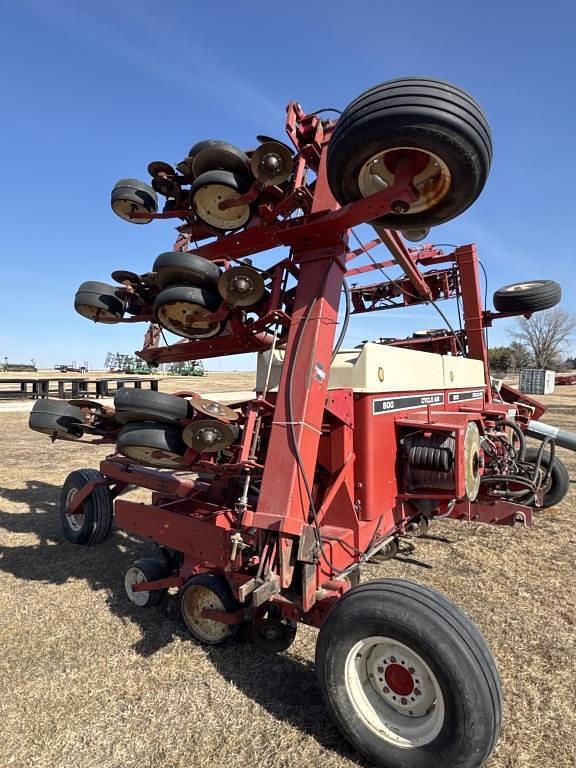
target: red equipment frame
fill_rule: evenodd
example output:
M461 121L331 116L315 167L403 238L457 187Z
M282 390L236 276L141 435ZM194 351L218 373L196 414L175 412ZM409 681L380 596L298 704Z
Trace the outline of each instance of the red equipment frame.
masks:
M378 229L379 239L355 251L348 246L348 229L416 200L410 163L403 164L390 188L341 208L331 194L326 175L326 149L333 126L291 104L288 108L287 131L298 150L294 189L290 199L259 206L258 215L243 232L223 235L195 249L196 254L225 264L279 245L290 246L291 256L268 270L271 281L270 296L256 321L247 326L232 309L225 332L218 337L158 347L158 334L150 331L140 357L155 364L268 349L276 342L269 326L280 325L285 355L279 390L243 404L243 432L232 461L222 466L189 450L184 459L187 471L213 471L217 475L211 484L172 472L143 468L115 455L102 462L101 471L116 496L128 484L153 490L152 505L116 499L115 510L118 526L182 553L182 566L169 577L133 586L136 591L182 586L193 574L208 571L224 574L242 608L233 614L205 610L205 614L230 624L256 617L263 606L275 602L284 617L320 625L334 600L350 587L349 574L374 548L403 533L420 515L419 501L435 500L435 514L461 519L512 524L518 520L531 524L531 507L493 499L468 500L465 492L462 439L470 422L477 425L481 433L512 413L524 424L544 411L538 403L504 387L497 398L492 393L484 329L500 315L483 310L476 246L467 244L447 254L432 246L408 250L397 232ZM356 396L351 389L327 390L335 335L339 302L344 278L397 264L407 277L352 289L353 312L359 313L461 296L465 328L458 336L469 357L483 362L485 382L481 392L455 388L431 391L419 405L374 417L378 394ZM456 436L454 488L416 492L404 489L398 468L401 438L415 430L442 432ZM225 489L232 478L261 478L257 504L244 494L235 505L225 503ZM459 353L454 334L434 338L392 341L392 345ZM393 259L352 269L349 263L383 241ZM188 222L182 226L176 248L181 250L215 233ZM287 273L296 279L296 291L288 309L280 304ZM266 422L267 453L263 462L254 448L262 420ZM75 495L69 510L77 513L96 483L90 483ZM303 180L306 166L317 174L312 195ZM205 319L221 321L231 308L227 306ZM301 217L278 218L297 207L305 209ZM185 211L172 211L153 218L188 217ZM151 321L151 314L145 312L129 321ZM435 268L421 273L420 266Z

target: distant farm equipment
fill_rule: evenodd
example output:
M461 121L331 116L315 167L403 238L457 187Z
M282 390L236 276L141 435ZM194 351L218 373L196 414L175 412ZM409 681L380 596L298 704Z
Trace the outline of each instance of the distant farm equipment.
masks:
M86 373L88 370L88 362L86 361L82 364L77 364L77 361L73 361L69 364L55 364L54 369L59 371L62 373L76 372L81 373Z
M195 360L191 361L184 361L171 364L168 371L169 375L180 376L204 376L205 372L204 366L201 360Z

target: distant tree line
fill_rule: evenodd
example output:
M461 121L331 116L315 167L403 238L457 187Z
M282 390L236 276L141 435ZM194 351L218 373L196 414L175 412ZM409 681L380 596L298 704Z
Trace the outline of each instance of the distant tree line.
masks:
M576 316L559 307L547 311L534 313L530 318L518 317L509 332L511 340L510 346L500 346L489 349L489 360L492 371L503 373L515 372L521 368L531 367L540 369L563 370L576 370L576 358L565 353L576 332Z

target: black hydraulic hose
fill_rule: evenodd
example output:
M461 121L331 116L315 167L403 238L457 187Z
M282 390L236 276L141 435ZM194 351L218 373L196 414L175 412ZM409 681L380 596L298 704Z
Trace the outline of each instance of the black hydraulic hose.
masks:
M348 328L351 311L351 295L349 287L345 278L343 281L343 288L345 296L345 312L342 327L333 351L331 362L335 360L336 356L342 345Z
M526 441L525 436L521 428L515 422L510 420L505 419L498 422L500 424L511 429L516 435L520 443L520 451L517 458L521 461L524 460L526 449Z

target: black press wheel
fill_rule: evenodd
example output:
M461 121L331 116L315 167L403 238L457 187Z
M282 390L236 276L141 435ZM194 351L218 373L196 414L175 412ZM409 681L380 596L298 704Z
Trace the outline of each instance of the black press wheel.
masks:
M122 318L126 308L126 301L119 297L119 292L123 289L108 284L95 281L89 281L81 284L76 293L74 301L74 308L81 315L95 322L108 323L118 323Z
M138 420L145 421L173 422L182 419L188 418L192 413L188 399L169 394L123 387L116 392L114 399L114 406L116 410L116 420L122 423Z
M211 645L220 645L233 638L238 632L239 624L227 624L202 615L205 608L229 612L237 611L238 605L226 581L218 575L205 573L193 576L180 591L179 600L181 617L194 638L203 643Z
M133 586L138 583L154 581L161 579L168 575L169 571L164 560L157 558L152 557L139 559L125 571L124 583L126 594L130 601L139 607L149 607L157 605L161 602L167 591L166 589L162 589L134 591Z
M160 292L154 301L154 314L157 321L161 326L175 334L187 338L205 338L217 335L221 330L221 323L206 321L205 316L217 310L221 303L221 298L215 291L197 286L180 284L170 286Z
M381 766L388 768L434 768L457 765L461 768L481 768L493 750L500 731L502 712L502 695L497 671L486 642L467 616L443 596L429 588L399 579L383 579L367 582L346 593L334 606L320 630L316 650L316 665L320 683L328 708L345 737L359 750Z
M134 214L156 213L158 209L157 195L154 189L149 185L136 179L122 179L116 183L111 194L111 206L114 212L121 218L135 224L145 224L152 221L152 217L133 218Z
M103 481L104 479L100 472L92 469L80 469L69 474L63 486L61 494L60 511L61 521L65 537L70 541L79 545L93 546L105 540L111 532L113 520L113 501L109 487L105 485L97 485L76 510L70 512L70 506L77 493L84 488L87 483L94 481Z
M554 456L551 467L550 466L550 455L546 450L539 465L545 470L550 470L548 474L548 478L544 486L543 502L541 508L550 508L559 504L566 496L570 488L570 476L567 468L560 458ZM538 448L528 447L525 452L524 461L534 464L537 458ZM533 503L533 494L530 494L531 502L525 502L521 499L517 499L522 503Z
M339 203L345 204L373 194L393 184L398 160L408 157L418 166L414 184L421 196L405 212L385 214L376 223L390 228L409 229L434 226L453 219L469 207L481 193L488 176L492 155L491 135L487 119L476 101L465 91L447 82L426 77L408 77L385 82L363 93L345 109L336 126L328 148L327 167L330 189Z
M156 284L162 289L170 285L181 283L190 283L194 285L209 287L213 286L215 290L221 273L220 268L208 260L192 252L166 252L159 255L155 260L152 271L156 273Z
M183 466L182 459L187 449L181 437L182 429L174 425L155 424L151 422L129 423L122 428L117 438L117 449L121 454L138 463L159 468L179 468Z
M536 280L511 284L498 289L493 295L493 303L496 310L500 312L523 313L534 312L548 309L554 307L561 301L562 291L560 284L551 280Z
M85 421L84 414L80 408L63 401L48 399L36 400L30 413L29 420L29 428L35 431L53 436L59 439L76 440L82 438Z
M223 210L219 209L219 204L225 200L237 197L248 191L249 183L245 179L229 171L221 170L215 170L203 173L197 177L190 189L190 202L199 218L213 228L224 231L234 230L242 227L249 221L251 214L250 205L246 203Z

